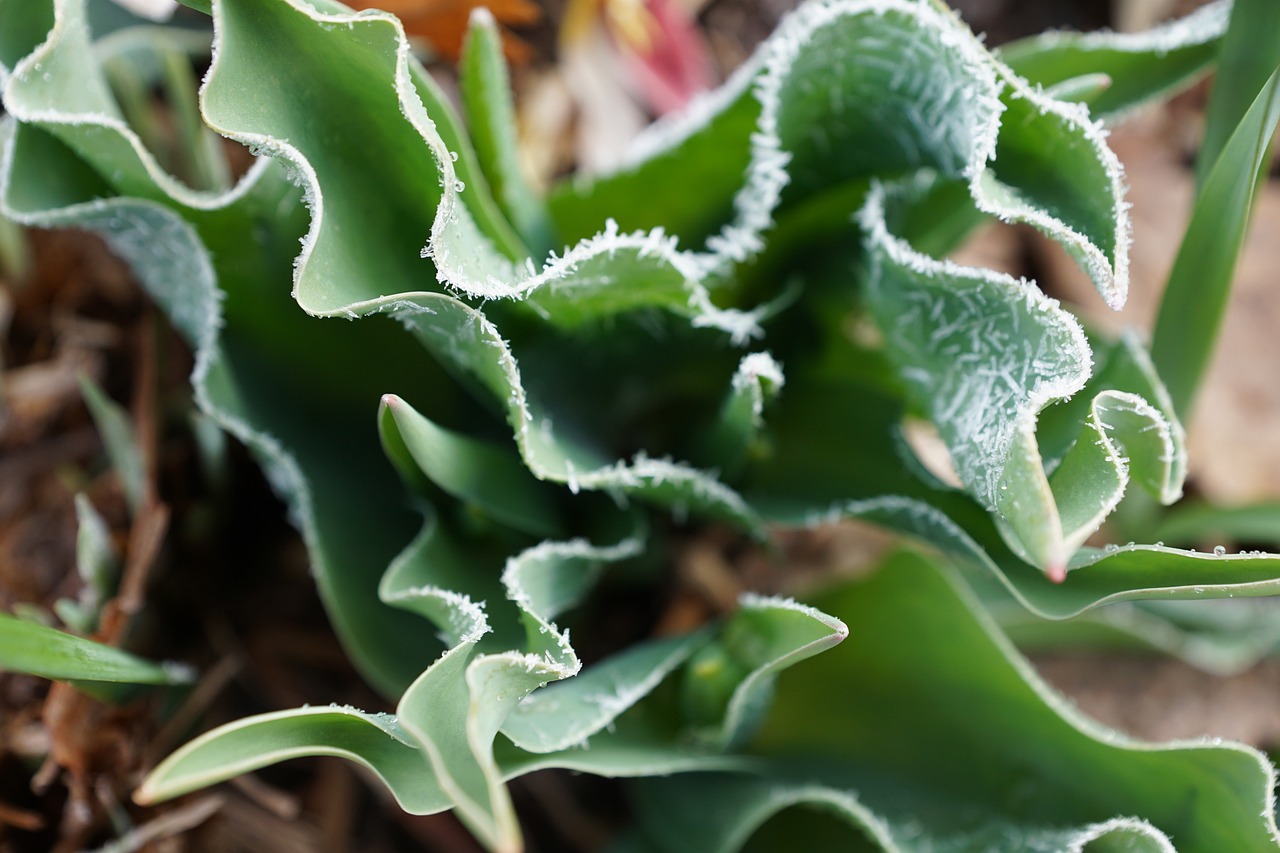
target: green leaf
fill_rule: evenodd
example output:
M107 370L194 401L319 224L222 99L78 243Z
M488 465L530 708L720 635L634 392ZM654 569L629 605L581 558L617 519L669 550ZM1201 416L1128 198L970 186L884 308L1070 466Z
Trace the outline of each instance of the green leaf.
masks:
M94 682L115 682L139 684L184 684L193 681L193 673L189 668L176 664L156 664L137 657L124 651L38 624L0 614L0 669L26 673L52 679Z
M534 753L549 753L579 748L595 748L588 741L611 725L709 641L709 635L704 631L636 644L623 652L587 668L578 676L534 692L516 707L503 726L502 732L520 749Z
M1176 411L1183 417L1188 413L1198 385L1212 353L1252 209L1256 180L1268 161L1269 144L1280 118L1280 70L1274 71L1263 86L1205 178L1167 284L1156 321L1151 350L1156 367L1166 383Z
M1140 349L1130 341L1125 370L1114 369L1119 386L1105 385L1095 393L1071 449L1048 476L1036 435L1038 413L1048 405L1071 397L1086 386L1091 358L1083 332L1071 316L1025 281L932 260L889 232L889 224L923 187L902 188L895 193L876 187L860 217L867 236L866 304L885 337L885 352L898 370L911 400L936 424L964 487L991 512L1006 541L1019 556L1061 581L1069 557L1098 528L1123 495L1132 477L1166 503L1180 497L1185 465L1181 428L1171 417L1163 390ZM1133 388L1165 404L1162 412L1140 395L1120 388Z
M379 413L379 425L384 447L403 475L411 480L423 477L459 500L474 504L500 522L533 535L553 536L563 532L563 521L558 517L554 501L556 490L539 483L521 463L517 453L463 434L443 429L418 413L402 399L394 395L385 395Z
M739 609L727 622L716 641L697 652L686 673L684 699L687 714L696 725L695 737L722 751L738 745L753 732L772 697L773 686L778 673L836 645L848 636L848 628L838 619L790 600L747 595L742 598Z
M553 237L548 212L521 172L517 149L516 118L499 30L491 12L483 6L473 9L459 67L462 103L479 164L500 208L535 256L542 256L553 248Z
M1202 502L1193 503L1188 501L1175 507L1162 518L1151 535L1153 539L1178 546L1198 545L1206 542L1225 543L1229 541L1245 544L1280 547L1280 504L1266 503L1229 507L1218 506Z
M77 570L83 584L78 600L60 599L54 603L54 609L65 624L79 634L89 634L97 630L102 607L115 592L120 567L119 556L112 542L107 525L84 494L76 494L75 499L77 522L76 559Z
M755 257L764 247L777 214L840 185L927 168L951 178L965 178L979 209L1002 218L1030 223L1066 245L1111 304L1122 304L1127 287L1126 257L1128 220L1121 198L1120 166L1083 110L1048 98L986 55L978 41L951 16L924 5L882 7L869 3L804 5L721 90L679 118L661 124L637 141L624 167L612 175L563 185L551 199L552 213L562 234L579 239L615 219L621 228L658 228L703 251L699 263L716 272ZM685 189L696 182L701 191L691 199Z
M710 429L696 439L691 454L695 458L704 460L726 479L733 479L745 466L762 441L765 407L781 392L785 381L782 368L768 353L758 352L743 357L731 381L729 390Z
M301 3L221 0L214 7L216 60L202 90L202 109L207 121L219 132L287 162L305 186L315 216L298 263L294 292L301 306L317 315L350 316L359 306L385 296L430 289L440 267L463 263L468 275L482 282L489 273L510 279L510 261L528 256L496 209L457 120L436 85L411 56L399 20L388 14L355 14L341 8L329 13ZM433 243L456 241L461 245L451 256L442 245L434 251L435 269L421 258L429 234ZM265 78L278 81L268 92L256 84ZM344 110L332 110L335 97L342 99ZM292 48L300 43L310 46L304 55ZM363 116L364 122L348 121L349 113Z
M983 603L1017 647L1025 651L1102 650L1141 650L1169 655L1216 676L1242 673L1280 650L1280 623L1277 619L1277 602L1271 598L1200 600L1145 600L1113 604L1065 621L1049 621L1030 613L1019 604L1007 599Z
M158 765L134 794L134 800L142 804L158 803L288 759L312 756L340 756L364 765L386 784L403 810L415 814L432 814L448 809L452 803L440 791L419 746L402 730L394 717L383 714L367 714L351 708L336 707L306 708L253 716L222 726L186 744Z
M136 515L147 499L148 486L140 448L127 412L104 394L100 387L86 374L80 374L79 381L82 395L105 446L112 468L119 478L121 487L131 512Z
M457 805L459 815L481 839L495 849L517 849L520 843L520 830L493 751L494 739L516 706L529 694L550 682L574 676L582 666L565 633L551 621L561 609L581 595L601 564L633 556L639 549L639 541L630 538L610 546L598 547L581 540L543 543L512 558L502 574L508 598L519 606L527 637L524 648L482 654L478 645L489 628L477 619L474 629L417 680L401 700L400 713L403 723L424 746L442 786Z
M1051 32L1015 41L997 48L996 55L1016 73L1034 84L1053 88L1056 97L1067 97L1063 86L1084 84L1087 95L1079 98L1095 116L1112 116L1129 112L1143 103L1185 87L1207 72L1212 62L1222 52L1231 3L1227 0L1205 6L1186 17L1143 32L1131 33L1095 32L1091 33ZM1104 86L1094 82L1100 76L1107 81Z
M1218 49L1215 79L1206 113L1204 136L1197 159L1197 184L1201 191L1237 128L1241 125L1254 100L1253 94L1262 88L1280 63L1280 18L1274 5L1263 0L1234 0L1228 26Z
M1204 741L1162 746L1133 742L1078 715L1037 677L960 586L920 557L899 553L870 578L850 584L814 602L849 625L848 641L780 678L772 711L752 750L762 759L754 772L737 777L691 776L642 783L642 820L661 849L717 849L715 843L748 835L767 815L796 802L831 810L887 849L1065 850L1108 835L1149 849L1197 851L1272 849L1278 841L1271 794L1276 775L1264 756L1248 747ZM685 840L701 836L709 846L686 846Z
M493 322L483 314L453 298L441 295L425 294L396 306L397 316L425 346L455 373L485 392L504 411L525 464L536 478L566 484L571 492L598 491L636 496L651 503L732 521L754 530L759 524L758 517L736 492L722 484L713 474L673 460L654 458L642 452L629 459L616 459L590 442L577 440L560 427L558 414L527 390L511 344L504 339Z
M1199 553L1152 545L1131 545L1081 549L1068 564L1068 580L1058 584L1027 566L997 542L985 537L981 546L945 513L919 499L891 496L832 505L826 514L816 514L809 520L815 525L846 517L862 519L905 533L941 551L950 563L962 570L967 580L982 592L984 600L996 601L1007 595L1043 619L1069 619L1099 607L1121 601L1192 599L1245 598L1276 595L1280 588L1280 555Z

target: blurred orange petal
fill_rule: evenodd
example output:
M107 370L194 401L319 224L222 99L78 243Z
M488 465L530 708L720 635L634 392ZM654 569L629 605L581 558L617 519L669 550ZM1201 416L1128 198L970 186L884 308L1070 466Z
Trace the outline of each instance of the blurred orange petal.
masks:
M407 34L425 39L443 57L453 62L458 61L472 11L479 7L487 7L500 25L528 25L541 21L543 13L541 7L531 0L491 0L485 3L478 0L348 0L348 5L357 10L378 9L393 13L401 19ZM504 29L502 34L504 50L507 60L518 65L532 59L532 50L528 44Z

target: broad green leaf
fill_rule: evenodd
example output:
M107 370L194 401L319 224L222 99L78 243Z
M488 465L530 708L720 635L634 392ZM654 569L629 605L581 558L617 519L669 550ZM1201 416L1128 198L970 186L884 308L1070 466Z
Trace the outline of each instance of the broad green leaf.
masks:
M661 849L682 849L705 822L723 822L726 831L706 834L705 839L744 838L769 814L795 802L830 808L885 850L963 849L1046 850L1082 849L1087 842L1109 834L1143 849L1195 851L1273 849L1278 840L1271 793L1276 774L1263 755L1247 747L1208 741L1158 745L1136 743L1083 718L1041 681L964 591L920 557L901 553L868 579L837 589L814 602L849 625L849 641L782 676L766 725L752 746L762 763L740 777L692 776L642 782L641 819Z
M413 58L397 18L384 14L353 14L327 2L317 8L290 1L268 3L228 0L215 5L216 60L202 91L202 112L215 129L285 163L306 189L313 217L297 266L293 293L301 306L317 315L349 317L396 309L422 292L444 288L479 299L521 299L534 293L530 308L566 325L654 303L693 314L703 322L743 335L755 327L752 318L714 308L690 260L677 254L660 233L621 234L612 229L548 259L540 271L494 203L476 155L437 85ZM347 92L344 102L371 123L351 123L328 107L335 92ZM272 99L243 96L265 78L283 80ZM601 262L618 254L635 258L635 270L599 270ZM301 63L287 45L314 44L314 53ZM300 100L293 92L305 89L322 101Z
M1153 361L1167 385L1176 411L1185 418L1214 345L1250 217L1256 181L1268 161L1269 145L1280 117L1280 69L1269 77L1238 126L1232 132L1215 164L1210 168L1200 190L1162 300L1156 322L1151 349Z
M1013 71L1034 84L1054 88L1054 95L1064 97L1063 86L1103 76L1106 85L1088 84L1089 95L1081 99L1095 116L1112 116L1125 113L1146 102L1189 84L1206 72L1223 47L1231 3L1227 0L1207 5L1184 18L1138 33L1093 32L1089 33L1051 32L1003 45L995 52Z
M304 3L228 0L214 4L215 60L201 93L203 116L216 130L267 154L286 160L306 188L314 218L298 263L294 292L301 306L313 313L348 317L361 305L387 295L432 289L438 271L421 258L426 240L460 243L448 260L442 247L434 252L436 268L463 263L469 276L483 282L489 273L510 278L510 261L526 255L499 214L455 118L435 84L412 57L399 20L388 14L355 14L340 7L324 12ZM266 93L255 83L265 78L279 83ZM309 45L306 55L290 48L299 43ZM341 99L345 110L332 110L333 99ZM350 113L364 117L362 122L348 121Z
M115 682L139 684L184 684L194 680L190 668L176 664L155 664L116 648L0 613L0 670L22 672L52 679L94 682Z
M969 817L978 827L931 833L903 807L883 814L870 807L835 773L822 773L801 765L790 773L772 768L761 773L688 774L667 780L646 781L635 785L643 817L647 817L649 835L627 840L643 846L630 849L668 853L687 850L759 853L794 847L808 851L907 853L911 851L1024 851L1028 853L1059 853L1063 851L1122 851L1126 853L1173 853L1169 836L1139 818L1117 818L1065 828ZM899 796L916 795L930 813L931 824L947 812L946 806L931 801L928 793L904 792ZM858 781L870 786L875 784L860 774Z
M517 149L516 118L499 30L491 12L483 6L473 9L459 67L462 103L479 165L493 191L496 202L534 255L543 255L553 248L550 221L544 205L522 175Z

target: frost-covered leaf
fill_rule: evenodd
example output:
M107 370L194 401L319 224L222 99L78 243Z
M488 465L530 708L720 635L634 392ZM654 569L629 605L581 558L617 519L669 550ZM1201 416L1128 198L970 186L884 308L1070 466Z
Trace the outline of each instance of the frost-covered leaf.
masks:
M1204 741L1159 745L1136 743L1083 718L1041 681L964 591L920 557L901 553L871 577L833 592L814 602L849 625L848 641L781 677L771 713L751 749L762 760L754 770L733 777L698 775L648 780L640 784L642 822L659 850L689 849L686 838L702 839L695 849L733 849L767 819L788 807L802 805L835 815L850 826L844 844L864 837L872 850L1077 850L1103 836L1127 849L1199 851L1272 849L1278 841L1271 794L1275 773L1264 756L1248 747ZM784 816L791 840L804 830Z
M301 307L316 314L349 316L384 295L433 289L436 272L420 255L437 222L472 256L471 271L510 271L510 260L524 255L516 237L497 211L456 117L432 79L412 57L399 20L385 13L355 14L336 4L267 3L228 0L214 4L215 60L201 93L204 117L216 130L287 162L305 188L314 217L298 262L293 291ZM280 82L267 90L255 83L265 78ZM374 125L348 120L355 113ZM292 48L300 43L310 46L304 54ZM336 98L345 109L331 109Z
M867 237L866 303L885 336L887 354L898 370L911 398L937 426L961 483L991 512L1010 548L1060 581L1069 558L1117 505L1132 477L1166 504L1180 496L1185 467L1182 434L1161 387L1136 343L1129 346L1131 369L1095 394L1070 448L1049 473L1041 457L1036 431L1039 412L1052 403L1068 399L1086 386L1093 360L1082 330L1072 317L1027 281L930 259L890 232L896 205L909 204L915 189L892 192L876 187L860 218ZM1127 386L1166 402L1160 410Z
M521 463L513 447L508 450L463 434L443 429L420 414L399 397L388 395L383 398L379 420L384 447L403 475L411 479L425 478L458 500L473 504L502 523L534 535L553 536L563 532L563 523L556 515L553 489L540 484Z
M1110 304L1122 305L1127 288L1128 219L1122 203L1119 165L1082 109L1044 96L985 53L977 40L952 17L922 3L834 1L801 6L727 85L678 118L661 123L638 142L627 164L613 175L566 184L550 201L563 236L584 237L612 217L625 229L662 227L703 252L702 263L713 269L752 258L763 249L776 217L834 185L924 168L965 180L979 209L1008 220L1028 222L1063 243L1086 269ZM696 181L701 191L690 199L683 189Z
M1122 114L1150 100L1187 85L1208 70L1219 51L1231 8L1230 0L1222 0L1205 6L1186 17L1146 31L1136 33L1092 32L1088 33L1052 32L1019 40L998 48L997 55L1017 74L1062 96L1061 86L1101 75L1105 83L1088 87L1091 94L1081 99L1095 116Z

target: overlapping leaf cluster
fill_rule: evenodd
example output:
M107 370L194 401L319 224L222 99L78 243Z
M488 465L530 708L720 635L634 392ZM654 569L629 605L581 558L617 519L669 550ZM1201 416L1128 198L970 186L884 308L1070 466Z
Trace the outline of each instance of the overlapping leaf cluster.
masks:
M942 259L986 215L1028 224L1064 245L1113 307L1125 300L1129 230L1121 171L1097 120L1192 79L1209 65L1229 15L1223 4L1143 38L1045 37L995 58L946 8L919 0L817 0L802 7L720 91L645 136L616 174L570 179L543 199L520 178L498 37L490 19L477 15L463 61L464 122L412 54L398 20L382 12L352 13L330 0L215 0L211 67L199 94L204 122L259 156L233 187L213 168L171 175L127 120L109 70L124 67L148 80L165 52L193 50L192 32L124 31L94 41L82 0L1 0L0 52L5 110L0 196L6 215L30 225L94 229L126 260L198 353L193 382L201 408L256 452L306 538L321 592L344 643L370 680L399 701L393 716L337 707L300 708L241 721L201 737L158 767L141 796L165 798L290 757L333 753L367 765L413 813L453 809L494 850L521 846L506 779L547 766L650 779L636 789L639 813L663 816L627 841L635 849L736 849L751 836L831 829L790 807L813 806L884 849L1081 849L1098 841L1138 849L1261 849L1275 843L1270 764L1242 746L1148 747L1123 741L1062 709L992 625L986 609L1011 604L1034 619L1065 619L1121 599L1272 594L1280 569L1273 557L1218 557L1151 546L1081 549L1133 484L1166 504L1179 496L1186 468L1181 425L1139 340L1091 341L1073 316L1030 283ZM938 567L910 555L813 606L749 595L731 617L692 633L644 640L584 667L567 629L603 571L644 572L670 519L725 523L762 538L772 526L861 517L916 536L942 553ZM946 446L962 490L937 482L901 437L908 415L929 419Z

